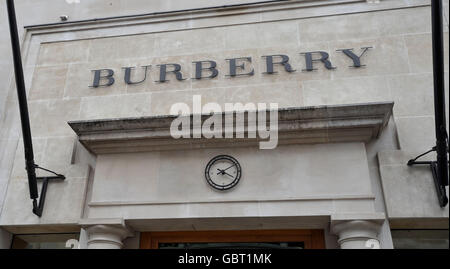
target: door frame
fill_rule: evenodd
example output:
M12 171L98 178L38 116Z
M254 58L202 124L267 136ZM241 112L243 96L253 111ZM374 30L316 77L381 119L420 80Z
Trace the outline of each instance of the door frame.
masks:
M324 234L323 230L312 229L308 230L301 229L303 230L249 230L227 231L186 231L164 232L141 232L140 245L140 249L158 249L159 243L212 243L253 242L304 242L305 249L324 249L325 245Z

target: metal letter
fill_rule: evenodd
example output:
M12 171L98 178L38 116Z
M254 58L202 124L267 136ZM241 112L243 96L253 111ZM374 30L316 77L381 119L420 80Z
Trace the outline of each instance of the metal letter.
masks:
M359 57L353 53L353 49L340 49L336 51L342 51L342 52L353 60L353 66L349 66L352 67L358 68L366 65L361 65L360 58L365 54L368 49L373 48L371 47L362 47L361 49L363 50Z
M195 79L209 78L213 78L217 76L218 75L218 71L216 68L217 65L215 61L197 61L192 63L196 64L195 65ZM204 77L202 75L202 70L208 70L212 73L208 76ZM210 67L203 67L203 63L210 63Z
M97 70L91 70L94 72L94 76L93 85L89 87L93 87L96 88L102 86L109 86L113 84L114 84L115 81L113 75L114 75L114 71L111 69L101 69ZM105 84L100 85L100 81L101 79L105 79L109 81ZM106 75L102 76L101 75L102 71L106 71L107 73Z
M242 65L237 65L236 60L244 60L250 63L252 62L251 57L244 57L240 58L236 58L228 59L225 60L229 61L230 69L230 73L228 76L234 77L237 76L241 76L250 75L248 76L254 75L254 70L253 68L250 72L242 74L237 74L237 68L239 68L243 70L245 70L245 63L240 64Z
M297 70L293 70L291 66L288 62L289 62L289 57L286 55L269 55L267 56L263 56L261 57L266 58L266 66L267 66L265 74L271 74L278 73L273 70L274 63L275 64L282 64L287 72L293 72ZM273 57L281 57L281 61L279 62L273 62Z
M149 68L152 65L147 65L147 66L143 66L141 67L145 69L144 72L144 77L141 81L133 82L131 80L131 70L135 68L133 67L124 67L125 71L124 80L126 84L138 84L144 82L146 79L148 66Z
M156 82L160 82L162 83L168 81L167 79L166 81L166 74L169 72L171 72L175 74L177 80L180 81L185 80L182 78L181 67L179 64L161 64L163 65L158 65L160 68L160 79ZM169 65L174 67L174 70L170 71L167 71L167 66L169 66Z
M320 61L324 64L327 69L334 69L337 67L333 67L331 63L328 59L329 59L329 55L327 52L321 51L315 51L317 52L312 52L300 53L304 55L305 55L306 65L306 69L303 69L303 71L309 71L318 70L313 68L313 62ZM318 53L322 56L321 57L320 59L313 59L312 56L313 53Z

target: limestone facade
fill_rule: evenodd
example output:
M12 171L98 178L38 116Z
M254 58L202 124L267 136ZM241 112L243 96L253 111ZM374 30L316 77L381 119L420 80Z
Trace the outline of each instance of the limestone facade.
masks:
M0 37L0 206L1 241L11 240L11 234L55 232L86 232L87 248L112 248L123 247L120 241L146 231L267 229L325 229L327 247L358 248L367 247L360 237L376 240L382 248L393 248L390 229L448 229L448 208L439 208L430 170L423 167L408 167L405 162L434 146L433 80L431 54L431 22L429 1L421 0L342 1L324 0L311 2L300 0L275 3L258 3L254 1L183 1L179 0L127 1L82 1L79 5L60 1L23 1L16 3L22 41L22 51L36 164L66 175L67 180L49 184L44 215L40 218L32 214L24 165L24 157L4 2L0 3L0 27L5 34ZM372 104L383 106L390 104L392 109L383 110L374 135L363 132L364 123L355 120L348 129L359 128L358 138L337 140L300 140L265 151L247 142L234 148L215 140L210 146L182 147L172 141L169 148L136 150L124 142L119 150L107 150L117 145L108 132L85 140L67 123L109 120L113 123L125 118L169 117L171 105L178 102L191 104L193 95L201 95L202 103L278 103L279 108L362 106L361 111ZM210 189L203 178L204 168L209 159L221 153L237 157L244 169L242 181L232 192L220 193ZM216 61L219 74L213 79L195 79L195 61ZM267 74L266 55L288 55L294 72L288 72L280 65L275 65L276 74ZM114 69L114 85L92 88L94 70ZM230 63L227 58L252 57L240 72L254 71L254 75L229 77ZM321 61L314 61L314 71L308 71L304 53L313 52L314 57L319 57L318 51L327 52L334 69L328 69ZM167 73L168 82L160 83L161 63L181 65L184 80L178 81L172 73ZM444 0L445 73L448 78L448 0ZM362 67L354 67L354 62L340 50L351 49L358 55L370 46L361 58ZM131 79L138 82L147 74L144 82L129 85L124 81L125 67L133 67ZM61 14L69 15L68 23L57 23ZM220 8L225 4L247 4L238 8ZM181 10L167 14L157 12ZM449 87L446 80L447 103Z

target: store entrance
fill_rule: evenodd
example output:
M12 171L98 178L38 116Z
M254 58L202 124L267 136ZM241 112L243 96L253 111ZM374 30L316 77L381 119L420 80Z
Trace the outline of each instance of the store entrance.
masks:
M250 249L321 249L325 248L324 237L323 230L253 230L249 231L194 231L172 232L145 232L141 233L140 249L219 249L223 248L232 249L237 249L241 248Z

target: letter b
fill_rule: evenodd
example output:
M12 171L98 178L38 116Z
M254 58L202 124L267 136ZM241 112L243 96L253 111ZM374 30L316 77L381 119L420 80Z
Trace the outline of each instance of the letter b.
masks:
M192 63L195 64L195 79L209 78L213 78L217 76L218 74L218 70L216 69L217 65L215 61L197 61ZM205 77L201 75L203 70L208 70L210 71L210 75ZM209 63L210 66L208 67L203 67L203 63Z
M114 84L115 81L113 75L114 75L114 71L111 69L101 69L97 70L92 70L93 73L94 71L94 78L92 87L96 88L102 86L109 86L113 84ZM108 81L104 84L100 84L100 82L102 79ZM103 75L102 77L102 71L106 71L106 75Z

